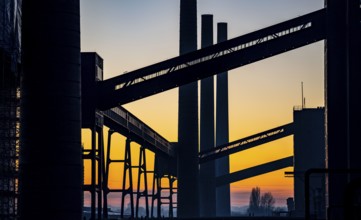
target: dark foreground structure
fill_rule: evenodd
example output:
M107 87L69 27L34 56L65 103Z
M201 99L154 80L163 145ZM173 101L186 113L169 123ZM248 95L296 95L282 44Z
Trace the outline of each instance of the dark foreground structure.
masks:
M14 219L17 215L18 187L17 188L18 168L19 146L19 109L20 93L19 89L21 64L21 34L20 30L21 26L21 0L2 0L0 3L0 87L0 219Z
M104 110L169 89L181 86L179 100L178 176L179 180L178 211L179 217L199 218L199 214L197 92L196 81L224 71L232 69L318 41L325 39L325 88L326 114L325 118L326 138L326 172L330 173L327 180L328 194L327 218L331 220L351 219L360 219L359 201L361 188L360 175L356 172L361 168L359 135L361 131L361 115L358 107L361 91L361 63L360 4L359 0L327 0L325 9L213 46L194 52L197 48L196 41L196 0L181 0L181 11L191 8L181 15L181 24L180 57L168 60L145 69L129 73L125 76L110 79L97 84L97 108ZM23 68L21 87L21 116L19 196L19 211L21 219L39 219L39 216L52 216L52 219L81 219L83 202L82 193L83 177L81 153L80 35L79 0L23 0L23 26L22 30ZM343 176L336 175L337 171L343 171Z
M54 219L82 219L83 196L82 192L83 178L83 167L81 155L81 117L80 66L80 9L79 0L57 0L53 1L39 0L23 0L23 26L22 30L23 60L23 72L21 86L21 109L20 166L19 189L20 193L19 204L20 219L44 219L44 215Z
M357 0L340 1L334 0L325 1L327 9L327 36L325 44L325 74L326 130L326 142L327 156L326 165L328 169L340 169L349 170L361 168L361 162L359 156L361 152L359 137L361 130L361 114L358 106L360 98L361 90L360 84L361 80L361 63L358 59L361 57L360 2ZM348 209L343 202L345 197L346 190L350 186L359 181L360 175L346 173L341 176L330 172L328 180L328 219L334 220L339 219L356 219L360 218L360 210L354 208ZM357 184L353 198L349 202L354 205L359 204L356 198L360 198L360 193L361 185Z

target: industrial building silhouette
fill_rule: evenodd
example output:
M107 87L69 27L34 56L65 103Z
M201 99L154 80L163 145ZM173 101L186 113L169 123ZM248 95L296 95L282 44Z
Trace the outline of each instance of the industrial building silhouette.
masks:
M212 40L213 15L202 15L202 49L197 50L197 0L180 0L180 56L103 81L103 61L100 54L92 53L80 53L80 5L78 0L23 0L3 1L0 5L2 14L14 13L1 23L1 32L0 135L0 219L42 219L50 216L54 219L83 219L83 191L89 191L91 196L91 219L105 219L109 217L107 195L112 192L120 192L122 197L121 217L126 217L124 211L125 197L130 199L131 217L138 218L140 200L144 199L151 207L146 206L146 217L160 217L161 206L168 206L169 217L194 219L203 217L212 218L230 216L229 183L294 165L295 191L295 215L307 219L314 217L331 219L360 219L360 148L359 138L361 118L358 106L360 91L361 54L360 2L356 0L325 0L325 8L227 41L227 24L219 23L217 44ZM294 110L294 123L284 125L228 143L227 71L325 39L325 108ZM179 86L178 143L171 143L135 116L125 109L121 105L153 95ZM296 155L229 174L228 155L245 150L293 134ZM108 135L108 141L115 132L126 135L124 160L114 160L109 153L112 146L110 141L105 146L103 136ZM110 163L122 163L124 168L122 185L117 189L110 189L108 183ZM81 149L81 128L91 129L92 138L92 149ZM91 183L85 186L83 182L83 160L91 160ZM131 141L141 145L138 166L131 161ZM154 170L148 170L146 165L145 148L156 153ZM139 180L136 184L132 182L132 169L136 169L146 187L142 192ZM217 75L217 104L212 96L214 74ZM200 107L198 103L198 80L201 80ZM198 131L198 107L201 111L200 118L200 135ZM213 120L215 103L217 108L216 124ZM103 125L110 128L108 134L103 134ZM146 173L152 173L154 178L148 181ZM152 182L152 190L148 189L148 182ZM205 189L199 184L208 182ZM303 184L296 178L305 178ZM164 178L170 183L164 186ZM198 145L199 135L201 153Z

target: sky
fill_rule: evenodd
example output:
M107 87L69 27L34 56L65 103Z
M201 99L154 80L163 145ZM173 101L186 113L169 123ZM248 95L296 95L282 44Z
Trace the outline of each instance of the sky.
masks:
M229 119L230 129L229 140L231 141L292 122L293 118L293 107L301 105L301 81L304 85L304 95L306 99L306 107L313 107L324 106L324 75L323 58L324 45L322 41L304 47L233 70L229 72ZM104 59L104 79L109 78L177 56L179 52L179 0L81 0L81 50L96 52ZM201 28L200 19L202 14L214 14L214 31L218 22L228 22L228 38L233 38L323 8L323 0L198 0L198 30ZM178 88L167 91L123 106L171 142L177 142ZM259 186L262 192L271 192L276 198L276 205L286 206L286 198L293 196L293 179L284 177L284 171L292 171L292 167L235 183L231 185L232 196L232 206L238 206L247 205L252 187ZM293 138L290 136L240 153L234 154L230 157L231 172L293 155ZM120 183L119 173L112 171L110 182L115 186ZM88 131L83 131L83 141L86 146L90 144ZM114 142L124 146L124 138L116 134ZM121 154L122 148L120 147L112 152L112 156L117 157ZM148 163L151 167L153 154L148 152ZM136 153L138 147L134 145L134 160L138 159ZM89 181L89 176L86 172L85 181ZM197 38L200 39L200 31Z

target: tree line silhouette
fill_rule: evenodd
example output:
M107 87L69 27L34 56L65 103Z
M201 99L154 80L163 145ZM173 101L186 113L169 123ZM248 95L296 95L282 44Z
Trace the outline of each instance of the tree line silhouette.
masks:
M261 191L260 187L255 187L254 189L253 187L250 196L249 207L247 211L249 216L271 216L274 209L275 202L275 198L273 196L271 192L267 192L262 195L261 196Z

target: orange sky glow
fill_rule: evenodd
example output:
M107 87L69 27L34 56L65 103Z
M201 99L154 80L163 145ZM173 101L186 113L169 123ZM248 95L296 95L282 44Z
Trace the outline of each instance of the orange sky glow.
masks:
M230 129L229 140L233 141L260 132L293 122L293 107L301 104L301 82L304 82L304 92L306 99L306 107L324 106L324 79L323 58L324 42L318 42L244 67L229 71L229 123ZM112 0L99 2L94 0L81 0L82 32L82 51L96 51L104 60L104 77L108 78L173 57L178 56L179 12L179 1L159 0L152 0L152 6L146 1L141 1L133 5L132 1L119 1ZM323 0L290 1L286 0L274 0L271 6L268 0L251 1L230 0L226 1L206 0L198 0L198 19L201 14L214 13L214 22L227 21L229 28L229 37L231 38L292 18L311 12L323 7ZM173 89L123 106L172 143L177 141L178 111L178 89ZM290 167L231 184L231 206L248 206L250 192L253 187L259 186L262 193L271 192L276 199L276 206L286 206L286 199L293 196L293 179L285 177L284 172L294 170ZM293 155L293 137L289 136L230 156L230 167L233 172ZM114 133L112 141L113 146L111 153L112 160L124 158L125 137ZM109 180L109 187L116 188L121 186L123 172L121 165L112 165ZM137 165L139 157L139 145L132 143L132 162ZM83 130L82 139L85 149L90 147L90 130ZM147 168L153 170L154 153L147 151ZM85 183L90 183L90 163L85 161ZM120 206L120 196L112 195L109 201L114 206ZM137 178L137 170L133 170L133 187L136 188ZM148 175L148 185L151 190L152 175ZM107 128L104 129L105 143L107 143ZM90 203L85 195L85 205ZM257 9L259 13L253 13Z

